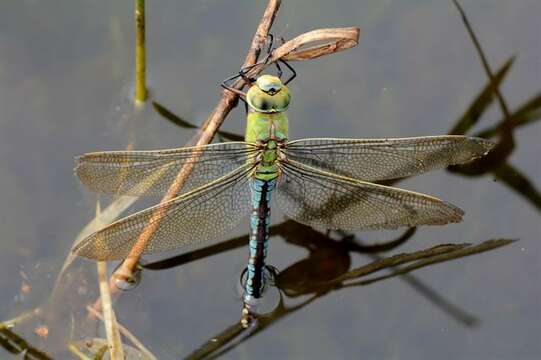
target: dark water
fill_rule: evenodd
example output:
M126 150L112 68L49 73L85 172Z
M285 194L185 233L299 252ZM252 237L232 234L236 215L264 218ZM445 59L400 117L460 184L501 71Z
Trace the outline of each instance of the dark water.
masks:
M462 223L443 227L420 228L409 240L377 254L322 245L319 236L306 229L289 229L272 238L268 261L281 270L297 266L285 274L296 279L319 272L340 273L396 253L418 251L441 243L481 243L489 239L520 239L516 243L488 252L415 270L405 277L395 277L355 287L335 289L305 304L314 294L293 298L284 294L284 309L268 326L229 350L225 358L504 359L536 359L540 351L541 315L539 276L541 270L540 205L534 189L541 186L540 147L541 125L534 122L515 131L516 149L504 160L521 174L513 173L499 165L482 176L465 177L442 170L399 183L401 187L436 195L459 206L467 212ZM122 149L132 142L140 149L180 147L194 134L163 119L150 106L137 114L128 101L132 79L132 4L107 1L74 1L57 4L34 1L13 1L0 4L0 320L10 319L47 301L58 273L77 233L93 218L96 197L85 190L72 174L73 156L87 151ZM488 80L456 10L450 1L296 1L284 1L273 32L288 39L310 29L335 26L361 26L362 34L359 46L343 53L294 65L299 75L291 87L293 102L289 113L292 138L316 136L347 137L396 137L447 133ZM263 2L213 1L182 2L161 0L148 5L149 76L152 98L191 122L202 123L217 101L219 81L238 70L264 6ZM247 247L233 247L164 271L145 271L139 288L122 296L115 304L118 319L161 359L183 358L237 323L241 313L236 286L247 257ZM541 91L541 44L538 21L541 5L537 0L463 2L494 72L512 55L518 56L501 89L511 112ZM94 263L78 259L70 270L76 284L65 282L66 288L41 318L34 318L12 329L34 346L62 359L69 357L62 349L67 338L77 340L87 336L105 336L96 326L84 320L85 306L97 293ZM503 117L496 101L470 133L495 125ZM400 232L356 233L356 240L366 245L398 237ZM243 111L233 112L221 129L243 133ZM530 197L521 196L501 179L517 182L521 176L530 181L516 185ZM43 339L32 332L37 325L48 325L50 337ZM321 261L298 263L308 258L308 241ZM233 237L246 233L246 223L229 235ZM277 209L272 217L277 225L284 219ZM1 358L9 358L8 352L0 349Z

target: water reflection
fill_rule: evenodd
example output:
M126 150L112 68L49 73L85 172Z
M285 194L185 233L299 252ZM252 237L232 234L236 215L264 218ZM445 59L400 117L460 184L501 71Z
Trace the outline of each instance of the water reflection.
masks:
M0 346L10 354L15 355L24 356L24 359L33 360L31 359L42 360L54 359L44 352L38 349L33 346L25 339L7 327L0 323Z
M416 253L404 254L389 258L383 258L376 253L392 249L408 240L416 230L411 228L398 238L380 245L368 246L344 233L338 241L291 221L272 227L271 233L283 237L286 242L309 249L309 256L293 264L280 272L276 278L276 285L283 295L278 306L270 316L245 318L250 315L244 312L242 320L226 329L191 354L189 358L215 357L225 353L283 317L308 305L318 298L347 287L364 286L398 276L433 304L464 326L475 326L479 321L476 317L452 303L409 273L419 268L494 249L512 243L507 239L488 240L476 246L462 245L443 245ZM448 134L467 134L487 138L497 138L497 148L487 156L467 165L449 167L449 171L454 174L475 177L490 173L512 190L519 194L534 207L541 211L541 196L534 183L508 162L517 145L514 134L516 128L531 124L541 119L541 95L536 95L521 105L514 111L510 111L499 88L513 64L513 56L493 74L480 45L465 15L461 12L466 27L478 52L489 81L451 129ZM221 244L186 254L148 266L155 269L171 266L176 262L180 264L245 245L248 237L240 237ZM475 133L472 128L478 123L483 115L496 98L504 116L497 124ZM370 254L374 262L358 269L350 269L352 253ZM391 268L390 274L365 279L366 275L375 271ZM303 296L309 297L299 304L288 306L286 300ZM246 329L246 321L251 321L252 326ZM398 180L385 182L390 185Z
M247 329L241 321L222 331L190 355L191 358L216 357L228 351L253 336L257 335L277 321L309 305L318 299L336 292L346 287L359 287L386 280L391 277L397 277L413 288L422 296L459 323L469 327L477 325L479 321L477 317L453 303L410 273L419 268L508 245L510 240L491 240L476 246L456 245L445 245L395 257L384 257L379 253L395 249L414 235L415 229L408 230L402 236L378 245L367 245L360 239L343 233L321 234L294 222L286 222L272 228L272 233L282 238L288 243L308 250L308 255L283 269L276 277L276 285L281 295L277 306L271 314L253 319L252 326ZM486 65L489 81L462 116L450 130L449 134L466 134L488 138L497 138L499 151L493 151L490 156L468 166L453 167L448 170L454 174L473 177L490 174L521 196L527 203L541 211L541 197L537 185L523 174L509 159L511 155L521 144L515 140L514 131L518 128L532 125L541 118L541 94L532 97L513 110L509 110L505 100L498 90L515 62L512 57L493 73ZM248 240L247 236L238 238L162 261L148 264L144 268L154 270L177 266L228 251L246 245ZM0 346L14 354L26 351L29 357L35 349L12 330L4 327L0 329ZM473 127L479 124L486 111L497 100L503 115L496 125L475 132ZM369 256L374 261L358 268L351 269L352 256ZM155 110L167 118L164 105L155 104ZM241 135L222 133L225 139ZM372 275L376 271L389 271L383 275ZM455 239L462 242L466 239Z
M268 315L260 316L243 311L239 322L212 337L209 341L189 355L188 358L214 358L232 349L284 317L304 308L318 299L332 294L346 288L366 286L395 277L399 277L429 301L464 326L475 326L478 322L477 318L453 304L410 273L418 269L495 249L510 244L513 240L504 239L488 240L478 245L462 244L445 244L414 252L385 257L376 253L392 250L414 236L415 229L409 229L399 237L374 246L366 245L352 235L341 234L338 240L293 221L287 221L271 228L271 235L283 238L287 243L307 249L309 253L307 257L292 264L277 274L275 283L281 294L280 300L275 309ZM227 241L221 244L151 264L147 264L144 268L156 270L178 266L205 256L211 256L247 244L248 235ZM351 256L355 254L367 255L376 260L357 268L351 268ZM384 270L389 271L382 275L368 276Z

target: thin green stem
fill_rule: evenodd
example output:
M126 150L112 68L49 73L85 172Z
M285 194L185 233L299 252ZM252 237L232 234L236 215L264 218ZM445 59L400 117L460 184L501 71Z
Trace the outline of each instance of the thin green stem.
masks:
M145 36L145 0L135 0L135 9L136 31L135 63L136 70L135 79L135 100L138 102L145 102L147 98L146 77L146 59Z

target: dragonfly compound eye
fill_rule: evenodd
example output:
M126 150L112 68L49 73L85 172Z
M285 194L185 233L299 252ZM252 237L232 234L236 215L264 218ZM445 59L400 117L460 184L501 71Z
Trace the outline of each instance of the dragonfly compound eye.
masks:
M266 98L262 97L256 97L258 98L254 98L254 106L258 109L264 112L272 109L271 104Z
M268 75L264 75L259 77L255 85L250 88L246 95L246 99L251 108L257 112L266 113L284 112L288 108L290 101L290 96L289 89L281 83L280 79L274 76Z
M273 95L277 93L281 90L283 85L281 81L278 77L270 75L262 75L257 79L256 84L259 89L264 92L268 94Z

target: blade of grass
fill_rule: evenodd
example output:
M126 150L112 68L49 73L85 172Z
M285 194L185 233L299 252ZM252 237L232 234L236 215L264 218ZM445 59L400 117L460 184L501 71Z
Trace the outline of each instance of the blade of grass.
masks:
M449 132L450 135L462 135L467 133L478 121L481 116L493 101L496 93L496 91L507 74L513 63L516 57L512 57L506 61L496 73L493 80L488 82L470 105L466 111Z
M524 104L517 109L511 116L511 123L514 128L523 126L531 124L541 119L541 94L538 94L529 100ZM502 131L502 125L505 121L505 118L498 122L498 125L484 130L475 135L481 137L485 138L489 138L495 136Z
M135 0L135 20L136 34L135 57L135 81L136 85L135 94L135 98L136 102L142 103L146 101L147 97L146 76L146 55L145 32L145 0Z
M462 7L457 0L452 0L458 10L461 16L463 22L465 26L477 52L487 76L493 84L495 82L495 78L479 41L467 17L465 12ZM510 115L507 104L500 91L496 86L495 92L503 112L506 117L509 117Z
M541 195L532 182L517 169L508 163L504 163L493 171L496 178L504 183L517 193L526 199L540 211L541 211Z
M154 108L160 115L174 124L182 128L191 129L199 129L199 127L183 119L172 112L166 108L161 104L153 100L152 104ZM220 130L216 132L221 137L230 141L244 141L244 136L236 134Z

